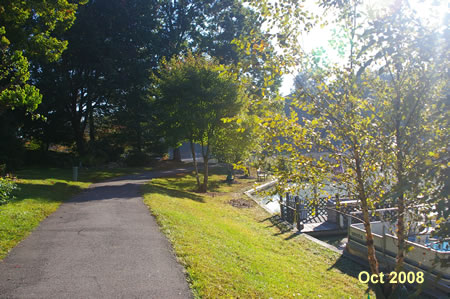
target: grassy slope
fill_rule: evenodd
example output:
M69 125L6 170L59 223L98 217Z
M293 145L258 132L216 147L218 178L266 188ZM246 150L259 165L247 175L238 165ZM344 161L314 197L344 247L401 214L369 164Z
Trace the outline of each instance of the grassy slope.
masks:
M298 297L303 298L362 298L366 287L357 281L355 276L361 270L359 266L320 246L301 236L293 236L290 232L282 233L271 221L267 213L257 206L249 209L238 209L228 203L230 199L243 197L237 189L247 188L252 184L247 181L237 185L228 186L218 182L226 176L213 175L211 179L214 193L205 196L188 191L194 186L194 178L190 175L185 177L155 179L144 187L145 201L172 242L176 253L180 261L186 268L195 294L204 298L230 297L237 298L249 297L276 298Z
M94 170L86 170L80 171L79 182L72 181L72 174L71 169L42 169L36 168L20 171L14 174L18 177L18 185L20 189L15 194L16 199L5 205L0 206L0 260L4 258L10 250L29 234L32 230L38 226L40 222L56 210L62 202L75 194L88 187L91 183L118 176L143 172L143 168L138 169L134 168L125 168Z

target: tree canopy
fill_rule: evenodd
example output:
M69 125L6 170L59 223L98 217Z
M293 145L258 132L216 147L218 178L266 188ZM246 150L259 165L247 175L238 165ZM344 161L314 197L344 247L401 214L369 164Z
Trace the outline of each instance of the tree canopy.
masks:
M30 1L3 1L0 7L0 49L1 53L0 76L1 87L0 92L0 113L6 109L20 107L24 107L30 112L35 110L41 101L42 97L37 88L30 83L30 59L43 58L49 61L56 61L67 47L67 41L61 38L60 34L72 26L75 20L75 15L78 4L83 4L87 1L71 2L65 0L54 2Z
M40 144L43 150L49 149L51 145L60 144L73 148L75 153L86 165L96 161L100 163L117 160L119 156L139 154L145 151L160 155L165 145L177 145L180 141L174 136L169 136L156 126L154 107L145 99L148 87L152 82L148 74L156 68L161 58L186 53L191 49L207 54L225 64L237 64L242 58L231 41L252 30L259 32L256 14L239 1L111 1L97 0L84 3L75 12L76 4L59 1L60 8L45 18L53 18L53 31L45 31L44 37L58 44L57 50L48 50L48 59L42 55L38 57L30 49L25 65L31 72L26 73L27 82L5 91L5 95L11 96L12 90L36 92L26 98L30 100L28 107L43 118L34 120L16 113L9 113L0 117L5 132L2 137L18 145L14 151L0 149L1 160L12 162L14 152L19 153L20 143L26 140ZM27 22L10 22L22 31L30 30ZM62 47L68 48L62 53ZM16 134L20 130L21 138ZM18 156L15 160L24 160ZM18 102L20 97L13 97Z

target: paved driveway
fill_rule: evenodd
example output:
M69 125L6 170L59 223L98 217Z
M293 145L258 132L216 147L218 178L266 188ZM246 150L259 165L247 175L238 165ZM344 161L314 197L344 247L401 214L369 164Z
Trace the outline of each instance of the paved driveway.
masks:
M184 171L187 169L179 169L167 171L157 171L125 177L101 183L94 184L88 189L64 204L41 224L31 235L10 252L0 265L0 298L191 298L192 294L186 281L182 266L178 264L167 239L160 231L154 218L144 204L139 192L140 185L152 178Z

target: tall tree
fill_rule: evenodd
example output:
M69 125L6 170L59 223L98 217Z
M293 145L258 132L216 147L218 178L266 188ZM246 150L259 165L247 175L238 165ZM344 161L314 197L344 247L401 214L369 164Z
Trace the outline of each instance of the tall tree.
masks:
M252 58L250 53L244 53L237 49L233 41L251 32L260 33L260 23L258 15L238 0L227 0L223 1L211 0L204 1L194 0L187 1L168 1L163 4L161 10L161 27L160 34L164 40L162 54L168 58L181 53L185 53L190 49L209 54L223 64L241 64L248 65ZM236 66L237 71L247 75L251 74L261 85L264 69L250 68L244 66ZM175 147L174 156L176 156L176 147L180 145L182 141L174 135L170 136L166 134L165 139L169 145ZM269 57L271 48L268 44L265 52Z
M170 57L194 49L207 53L218 58L220 62L236 62L238 58L231 41L255 26L256 15L244 7L240 1L200 1L196 0L182 1L118 1L95 0L90 2L78 12L77 21L71 30L64 35L71 45L56 66L43 64L36 67L37 80L41 89L46 91L45 105L40 112L46 116L50 122L61 122L61 118L52 116L65 116L72 128L72 135L79 153L85 153L98 137L96 133L97 124L104 116L114 122L121 133L123 143L134 150L139 152L149 144L154 144L163 137L169 145L175 145L182 141L172 136L165 136L163 127L159 132L154 130L154 110L145 99L146 89L150 85L148 71L156 68L160 59L164 56Z
M96 139L96 119L100 119L106 115L113 114L119 116L122 111L126 111L130 113L126 122L121 122L125 127L136 128L133 132L138 132L136 140L140 138L139 130L140 126L134 126L135 122L139 125L142 117L138 112L142 110L142 91L146 85L147 70L155 64L153 57L154 48L158 46L156 29L158 25L156 21L156 16L159 6L156 1L109 1L97 0L89 3L80 9L77 15L77 21L71 29L65 35L70 44L69 48L55 66L44 64L40 66L42 70L38 75L41 88L46 90L46 96L45 101L50 104L44 108L50 109L42 112L50 115L64 113L71 126L78 153L82 155L87 152L85 130L89 130L89 141L92 145ZM134 145L139 148L141 146L139 140ZM52 91L59 90L57 94Z
M29 82L30 76L29 68L30 60L37 57L44 57L51 62L58 59L67 46L67 41L58 38L58 33L68 29L73 23L75 19L75 14L78 4L64 0L55 2L27 1L3 1L0 5L0 33L1 37L0 46L1 55L0 66L0 113L9 108L24 107L30 112L35 110L41 101L41 96L36 88ZM81 4L87 1L76 1Z
M189 53L187 56L174 56L171 60L162 62L157 72L154 76L155 86L150 96L153 101L163 109L159 110L166 112L159 117L169 124L167 127L170 134L174 134L185 140L189 140L193 154L198 190L206 193L208 184L208 163L211 152L211 148L214 139L218 138L224 124L223 119L235 117L239 112L245 100L235 76L228 72L224 66L218 64L211 58ZM203 183L200 183L195 152L193 146L194 142L200 143L202 147L202 153L204 168Z
M79 1L13 1L7 0L0 3L0 129L0 138L2 142L0 146L0 162L5 162L11 167L18 167L22 162L22 138L24 134L22 130L26 114L30 114L34 117L40 115L34 112L42 100L42 95L35 85L36 81L31 76L32 66L37 61L46 61L51 63L59 59L62 53L67 47L67 41L62 37L62 33L72 26L75 19L75 14L79 4L85 4L85 0Z
M407 238L411 226L417 224L410 222L424 220L412 218L412 213L417 205L421 206L420 215L425 215L437 210L448 200L448 184L439 179L448 171L445 162L449 160L447 149L448 143L448 121L449 117L448 106L448 58L445 54L448 42L443 39L435 28L427 28L421 24L421 20L417 18L406 2L399 2L393 12L374 21L371 29L367 31L369 45L373 44L372 50L376 52L378 69L381 79L373 80L371 86L377 97L383 104L377 114L380 118L380 127L384 132L385 147L393 150L384 160L389 162L392 169L391 181L392 187L386 200L390 201L399 209L396 218L396 235L398 239L395 271L402 271L407 250ZM447 213L446 218L434 219L442 223L450 221ZM386 28L385 23L391 24ZM394 289L398 286L393 284Z

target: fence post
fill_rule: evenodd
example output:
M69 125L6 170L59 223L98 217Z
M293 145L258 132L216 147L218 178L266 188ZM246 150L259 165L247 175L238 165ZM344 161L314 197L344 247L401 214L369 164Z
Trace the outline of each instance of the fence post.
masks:
M286 221L290 223L291 222L290 215L290 208L289 210L290 202L290 194L288 193L286 193L286 200L285 205Z
M283 207L283 198L281 194L279 195L280 199L280 202L279 200L280 205L280 209L281 219L284 220L285 220L285 217Z
M291 214L290 215L290 222L294 227L295 225L295 209L294 211L295 205L295 197L291 197L290 200L290 209L289 209Z
M307 218L308 211L307 210L308 206L307 202L308 200L304 198L303 197L300 201L300 217L302 221L305 221Z
M297 230L300 232L303 228L303 224L301 222L301 213L300 204L300 200L298 196L296 196L295 199L296 222L297 226Z
M298 196L295 196L293 201L293 209L294 207L293 216L293 223L291 223L297 227L298 216L297 213L297 208Z

